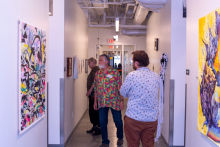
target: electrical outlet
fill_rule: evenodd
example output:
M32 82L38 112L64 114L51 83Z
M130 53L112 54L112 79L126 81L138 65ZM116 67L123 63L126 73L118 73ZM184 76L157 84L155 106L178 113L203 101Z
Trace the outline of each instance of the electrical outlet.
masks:
M190 70L188 69L186 69L186 75L189 75L190 74Z

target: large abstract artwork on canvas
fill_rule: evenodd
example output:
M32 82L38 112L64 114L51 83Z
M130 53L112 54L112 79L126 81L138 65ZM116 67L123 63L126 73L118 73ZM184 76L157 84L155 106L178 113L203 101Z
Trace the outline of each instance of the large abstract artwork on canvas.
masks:
M46 100L45 93L46 86L45 83L46 77L45 73L46 73L45 69L46 65L46 32L38 28L23 22L20 22L19 39L19 130L20 134L24 132L41 119L45 116L45 104Z
M220 147L220 8L205 16L199 20L199 62L198 95L198 122L197 127L200 132L206 136L216 144Z

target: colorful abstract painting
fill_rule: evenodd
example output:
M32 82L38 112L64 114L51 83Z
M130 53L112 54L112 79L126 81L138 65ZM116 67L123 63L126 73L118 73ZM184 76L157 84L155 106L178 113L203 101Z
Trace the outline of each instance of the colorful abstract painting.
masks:
M38 28L23 22L20 22L19 41L19 132L20 134L24 132L41 119L45 116L45 104L46 100L45 93L46 87L45 83L46 77L45 73L46 63L46 32Z
M219 8L199 20L199 62L198 95L198 122L197 127L200 132L206 136L216 144L220 147L220 8Z

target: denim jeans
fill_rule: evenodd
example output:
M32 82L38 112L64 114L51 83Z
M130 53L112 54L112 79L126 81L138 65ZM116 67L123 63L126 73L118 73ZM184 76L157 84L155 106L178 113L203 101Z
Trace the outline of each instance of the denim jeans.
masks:
M107 129L108 119L108 115L109 107L104 107L106 108L99 108L99 117L101 130L102 138L102 143L109 145L110 141L109 139L108 141L108 133ZM121 111L113 110L115 109L110 108L112 113L114 122L117 128L117 138L119 139L123 139L123 125Z

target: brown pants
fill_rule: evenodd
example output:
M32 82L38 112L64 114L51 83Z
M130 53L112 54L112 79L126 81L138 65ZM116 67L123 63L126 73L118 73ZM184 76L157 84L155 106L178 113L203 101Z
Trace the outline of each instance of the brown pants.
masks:
M127 141L127 143L128 147L139 147L140 143L140 139L141 140L143 147L154 147L154 134L157 129L157 121L151 122L143 122L135 120L126 116L124 118L124 130Z

